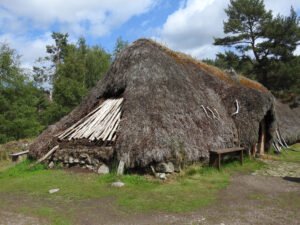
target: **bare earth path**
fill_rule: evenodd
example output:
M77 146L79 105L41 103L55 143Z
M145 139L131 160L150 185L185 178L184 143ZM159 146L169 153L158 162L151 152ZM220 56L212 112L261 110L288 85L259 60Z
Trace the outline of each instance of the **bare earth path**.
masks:
M228 225L243 224L286 224L293 225L300 224L300 163L293 163L268 161L269 167L261 171L251 174L238 174L233 176L230 185L218 194L218 200L211 205L200 209L194 212L181 214L156 212L157 213L128 213L121 210L114 204L114 199L109 198L103 199L96 199L83 201L76 205L69 203L58 205L54 202L43 202L43 200L28 196L20 196L0 194L0 204L5 204L5 207L0 207L0 224L46 224L47 221L38 217L27 216L20 213L20 208L30 206L34 208L38 208L42 205L57 208L64 211L73 218L74 224L84 224L88 225L99 224L201 224L205 225L216 224L224 224Z

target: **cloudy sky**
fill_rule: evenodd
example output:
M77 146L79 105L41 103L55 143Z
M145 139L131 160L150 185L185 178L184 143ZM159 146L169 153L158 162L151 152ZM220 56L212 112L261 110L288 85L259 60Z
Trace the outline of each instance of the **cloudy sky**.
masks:
M79 36L85 37L90 45L100 45L111 53L116 40L119 36L130 42L142 37L149 37L161 42L174 49L185 52L199 58L213 58L217 52L222 51L220 47L212 46L213 38L223 36L222 28L223 22L226 18L224 11L230 0L62 0L0 0L0 42L5 42L17 50L22 57L23 66L30 67L38 57L45 55L45 46L52 43L51 36L51 31L67 32L70 36L70 41L76 41ZM266 8L273 10L274 14L288 15L291 5L300 14L300 0L265 0ZM300 49L296 49L299 54Z

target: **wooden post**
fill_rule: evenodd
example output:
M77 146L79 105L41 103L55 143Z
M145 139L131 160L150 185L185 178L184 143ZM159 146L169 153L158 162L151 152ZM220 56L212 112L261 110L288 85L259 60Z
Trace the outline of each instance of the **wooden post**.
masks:
M240 162L242 166L243 164L243 150L241 150L240 153Z
M46 159L52 154L59 148L59 145L57 145L54 147L41 158L34 163L33 164L32 163L30 167L32 167L42 162Z
M263 120L260 124L261 130L259 140L259 155L264 155L265 145L265 136L266 132L265 121Z
M220 170L221 162L221 154L218 154L218 170Z

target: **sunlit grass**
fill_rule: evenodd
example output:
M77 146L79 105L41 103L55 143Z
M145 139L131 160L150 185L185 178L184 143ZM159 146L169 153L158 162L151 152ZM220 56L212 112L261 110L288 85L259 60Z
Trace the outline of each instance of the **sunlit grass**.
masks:
M283 149L280 154L271 153L273 161L274 160L290 162L300 162L300 143L296 144L289 147L291 148L286 149ZM274 152L274 148L273 150L272 148L270 152Z
M260 162L247 160L245 161L244 166L240 166L238 162L234 162L225 164L221 171L209 167L195 166L191 166L179 175L173 176L165 182L144 176L136 175L127 175L120 177L115 174L110 174L102 176L95 174L84 174L72 173L62 170L47 170L41 164L33 168L29 168L30 162L28 160L4 171L0 173L0 192L5 193L20 193L45 198L49 198L49 189L60 188L59 192L51 196L51 200L64 201L75 201L85 199L90 199L108 197L114 197L119 206L126 210L135 211L163 211L176 212L189 211L211 203L216 199L216 193L221 189L227 186L229 182L230 173L235 172L244 172L253 171L262 166ZM123 188L112 188L110 183L120 180L126 184Z

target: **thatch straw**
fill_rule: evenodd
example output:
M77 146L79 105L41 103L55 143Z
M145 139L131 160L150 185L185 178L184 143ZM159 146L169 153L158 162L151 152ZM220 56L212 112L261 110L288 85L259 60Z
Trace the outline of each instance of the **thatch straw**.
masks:
M276 100L275 104L275 108L277 119L278 124L278 128L282 137L285 138L283 139L289 143L287 144L292 144L300 141L300 108L292 109L287 105L283 104Z
M268 115L268 123L267 130L270 134L266 141L270 144L275 119L273 105L273 96L261 85L250 81L244 82L241 78L241 83L231 82L227 75L216 69L178 54L152 41L142 39L137 41L120 53L107 74L75 110L42 133L31 147L31 156L36 158L46 152L50 148L57 144L56 134L66 129L92 111L102 101L109 98L124 98L122 109L123 113L117 134L117 138L114 147L114 158L125 161L126 168L144 167L156 162L169 161L176 163L188 163L207 158L209 149L228 147L232 147L237 137L242 145L248 148L258 142L259 123ZM207 109L214 109L219 119L212 115L208 118L201 105ZM231 116L236 110L235 101L238 100L240 109L238 114Z

